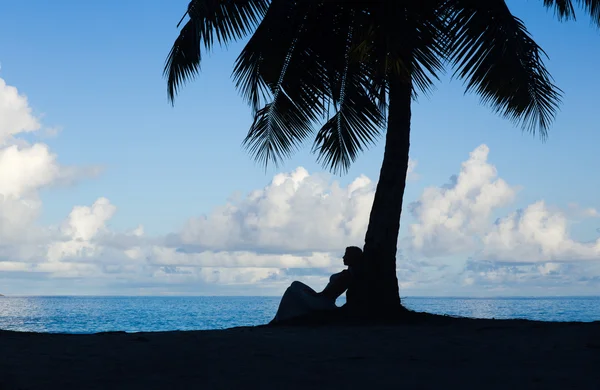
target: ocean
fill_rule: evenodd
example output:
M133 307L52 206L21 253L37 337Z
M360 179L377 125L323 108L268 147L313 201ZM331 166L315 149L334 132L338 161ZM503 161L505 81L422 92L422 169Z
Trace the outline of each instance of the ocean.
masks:
M7 330L58 333L91 333L111 331L141 332L155 331L224 329L230 327L259 325L269 322L275 314L280 298L276 297L80 297L0 297L0 329ZM500 298L450 298L408 297L402 299L405 306L416 311L472 317L505 319L518 318L546 321L580 321L587 322L600 320L600 297ZM339 299L338 305L343 304L343 299Z

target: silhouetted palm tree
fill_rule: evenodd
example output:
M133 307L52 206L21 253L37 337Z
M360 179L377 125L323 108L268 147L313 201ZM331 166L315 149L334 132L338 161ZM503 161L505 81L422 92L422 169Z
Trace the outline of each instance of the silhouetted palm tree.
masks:
M382 313L401 307L396 272L396 255L399 224L408 166L411 102L418 93L427 92L446 66L454 67L456 76L466 81L466 90L476 92L484 103L503 116L544 138L558 108L562 92L554 85L543 61L544 53L532 38L521 20L512 15L504 0L374 0L368 1L295 0L192 0L188 7L189 20L182 29L168 57L165 68L171 103L182 84L198 74L202 49L210 50L215 44L223 45L252 33L248 42L236 61L233 74L236 85L255 111L255 119L243 143L255 158L263 163L278 162L292 154L306 139L315 134L313 149L319 161L333 171L345 171L365 147L373 143L385 128L385 152L365 240L364 253L368 261L368 276L365 297L370 308ZM553 9L560 20L576 18L572 0L539 0L543 6ZM600 26L600 0L577 0L578 5Z

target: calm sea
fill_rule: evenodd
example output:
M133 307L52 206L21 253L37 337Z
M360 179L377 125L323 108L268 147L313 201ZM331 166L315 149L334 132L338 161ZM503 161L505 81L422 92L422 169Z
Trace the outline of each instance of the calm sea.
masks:
M0 297L0 329L9 330L62 333L89 333L109 331L124 331L128 332L217 329L264 324L271 320L277 308L280 298L276 297ZM600 297L506 298L411 298L403 298L404 305L414 310L442 314L484 318L523 318L546 321L600 321Z

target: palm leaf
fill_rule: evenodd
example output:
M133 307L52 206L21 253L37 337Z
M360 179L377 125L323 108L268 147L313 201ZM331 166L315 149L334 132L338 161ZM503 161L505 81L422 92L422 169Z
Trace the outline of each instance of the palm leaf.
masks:
M288 56L297 39L301 25L298 21L299 12L297 3L275 0L269 8L262 21L236 60L232 76L236 86L242 95L248 102L255 113L261 108L267 99L272 98L272 94L276 89Z
M171 50L168 55L163 73L167 80L167 84L168 98L173 105L175 97L180 87L185 82L194 78L200 72L201 52L200 46L201 38L197 24L189 21L182 29Z
M577 0L578 4L591 16L593 22L600 28L600 0Z
M371 78L373 82L370 91L372 95L379 103L382 113L386 108L384 97L388 91L389 76L412 85L414 98L420 93L428 93L432 88L439 75L444 69L446 26L442 18L444 0L393 1L371 2L361 23L367 27L360 30L361 37L353 55L369 66L373 72Z
M455 74L467 82L466 92L475 91L480 95L483 103L488 104L497 112L516 123L520 123L524 129L536 133L536 128L543 140L547 135L547 130L557 111L562 92L553 83L543 61L544 52L531 37L522 22L511 14L503 0L487 0L483 2L475 0L450 0L448 3L452 10L449 22L451 59L457 69Z
M164 74L167 78L168 96L172 104L180 86L197 75L200 69L201 55L201 45L208 51L212 48L215 42L224 45L233 40L241 38L250 32L258 23L267 11L269 4L269 0L193 0L189 3L187 13L190 19L182 29L171 50L165 63Z
M355 65L354 69L350 67L341 80L339 92L340 96L339 107L335 113L318 132L312 150L318 154L318 160L332 171L337 172L346 172L357 157L358 153L364 150L367 146L372 144L381 133L382 127L385 121L381 111L376 104L370 97L364 87L365 81L361 74L359 67Z
M260 25L238 58L234 70L234 78L239 89L256 111L255 119L243 143L256 160L267 166L269 162L279 164L284 158L288 158L313 131L313 124L323 110L321 90L313 88L323 84L323 75L318 61L314 61L308 42L307 19L319 2L301 1L274 0ZM257 109L265 97L272 97L272 101L261 109Z
M336 113L320 128L313 145L313 152L317 154L317 160L334 172L346 172L357 157L358 153L373 143L378 136L385 121L383 114L377 105L375 95L369 93L379 87L374 85L370 76L373 76L373 70L366 65L366 58L356 57L356 46L363 44L365 34L361 34L361 27L366 25L360 15L365 15L364 10L339 6L332 10L337 14L326 26L330 26L330 32L320 30L321 42L329 42L327 46L319 47L320 57L326 70L328 87L326 96L333 104ZM385 102L385 96L381 99Z
M555 10L556 14L560 20L564 20L575 19L575 11L571 0L543 0L543 3L546 8L551 8Z
M545 7L554 9L560 21L561 20L565 20L576 19L576 15L572 0L542 0ZM576 1L580 8L590 15L593 23L600 27L600 0L576 0Z
M397 74L408 71L405 78L413 85L413 92L416 97L418 90L426 94L432 89L435 81L440 79L438 75L444 70L445 30L445 25L442 21L442 7L443 3L439 0L422 0L418 1L409 1L404 5L405 9L394 12L391 10L380 17L390 25L384 30L389 40L391 59ZM398 23L396 19L401 17L402 22ZM396 2L390 2L397 7Z
M323 119L327 120L318 134L313 149L322 163L334 171L345 170L361 150L371 143L378 134L383 121L381 112L369 96L365 87L369 85L369 68L359 61L351 61L349 54L354 43L353 35L348 32L361 27L355 17L358 7L348 7L339 2L304 0L293 2L295 13L291 15L291 3L283 1L273 2L263 21L236 61L234 76L236 83L242 94L255 109L266 96L265 89L273 99L266 107L257 111L256 119L247 136L244 143L256 159L266 164L271 161L277 163L289 156L313 130L314 125ZM328 113L330 106L335 112L330 118Z

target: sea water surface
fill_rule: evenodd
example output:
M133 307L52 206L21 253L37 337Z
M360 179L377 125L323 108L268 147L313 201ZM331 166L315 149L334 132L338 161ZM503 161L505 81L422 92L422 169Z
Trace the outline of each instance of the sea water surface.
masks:
M265 324L273 318L280 300L280 297L78 297L0 297L0 329L7 330L59 333L91 333L111 331L141 332L147 331L197 330L218 329ZM519 318L546 321L600 321L600 297L505 298L443 298L407 297L402 300L408 308L418 311L459 316L502 319ZM344 303L343 298L337 301L339 306Z

